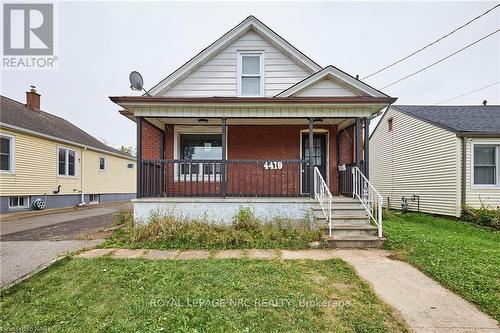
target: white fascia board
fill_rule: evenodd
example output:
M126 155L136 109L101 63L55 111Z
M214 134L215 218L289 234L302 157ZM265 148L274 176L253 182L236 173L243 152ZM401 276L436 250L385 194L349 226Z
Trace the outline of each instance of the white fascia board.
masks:
M252 29L264 37L290 55L296 61L311 72L321 71L321 67L308 58L289 43L252 16L250 16L213 43L175 71L151 89L148 91L151 95L156 96L160 95L170 88L174 84L181 79L206 62L210 58L214 56L219 52L248 31Z
M373 97L388 97L388 95L384 94L361 81L356 79L351 76L332 66L329 66L301 81L295 85L283 91L274 97L289 97L301 91L309 86L330 76L338 80L348 86L352 87L357 90L365 93Z

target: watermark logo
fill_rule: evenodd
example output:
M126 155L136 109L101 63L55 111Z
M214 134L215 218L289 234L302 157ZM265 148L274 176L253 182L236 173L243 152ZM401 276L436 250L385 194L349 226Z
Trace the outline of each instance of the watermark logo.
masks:
M30 69L39 69L54 68L54 64L57 59L54 53L54 5L49 3L12 3L3 5L3 58L2 62L3 68Z

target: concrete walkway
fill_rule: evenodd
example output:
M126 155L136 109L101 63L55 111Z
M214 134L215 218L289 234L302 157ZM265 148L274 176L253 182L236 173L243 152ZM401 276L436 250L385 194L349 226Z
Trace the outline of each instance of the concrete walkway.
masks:
M390 259L390 253L382 250L304 250L298 251L276 250L224 250L220 251L192 250L185 251L167 250L96 249L81 253L77 257L88 258L107 256L114 258L141 258L157 260L166 259L183 260L217 258L234 258L298 260L302 259L325 260L336 258L342 259L352 265L360 277L370 284L377 295L384 301L399 311L408 324L415 332L436 333L468 333L479 332L486 333L500 332L498 322L480 311L476 307L442 286L412 266L404 262Z

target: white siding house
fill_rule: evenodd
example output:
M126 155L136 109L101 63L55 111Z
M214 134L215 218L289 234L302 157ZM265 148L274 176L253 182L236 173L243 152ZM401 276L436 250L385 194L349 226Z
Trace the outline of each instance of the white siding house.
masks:
M500 136L500 107L494 106L473 107L461 106L452 107L404 106L393 106L385 113L370 137L370 180L382 195L386 207L400 210L402 196L419 196L419 207L422 212L460 217L462 205L466 204L477 207L482 203L491 206L500 206L499 158ZM492 164L483 167L478 159L474 164L473 144L486 149L481 158ZM473 178L474 170L478 176L483 178L474 182ZM409 209L418 210L416 201ZM461 153L465 143L466 154Z

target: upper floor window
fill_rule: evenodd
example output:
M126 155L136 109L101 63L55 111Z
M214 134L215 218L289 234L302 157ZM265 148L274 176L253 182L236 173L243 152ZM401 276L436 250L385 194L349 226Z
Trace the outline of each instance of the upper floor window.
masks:
M263 55L260 53L239 53L238 70L238 96L246 96L253 97L264 96L264 74Z
M99 170L102 171L106 170L106 166L107 162L106 157L102 156L100 156L99 159Z
M69 149L60 147L58 150L58 174L66 176L76 176L76 151Z
M0 171L7 172L13 172L14 168L14 137L9 136L5 135L0 135Z
M393 131L393 118L389 118L388 121L388 131L391 132Z
M493 186L500 185L499 180L499 155L500 145L482 144L473 144L473 185L491 185Z

